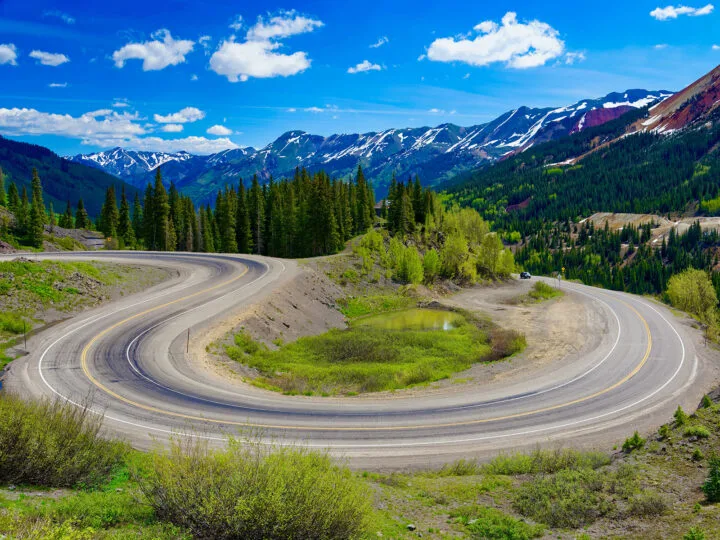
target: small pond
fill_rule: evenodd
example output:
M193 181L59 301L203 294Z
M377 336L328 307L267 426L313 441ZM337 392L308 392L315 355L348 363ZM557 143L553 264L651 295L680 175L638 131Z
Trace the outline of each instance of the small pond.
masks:
M382 314L364 318L355 322L353 326L368 326L391 330L450 330L462 324L465 320L463 316L454 312L443 310L417 308L401 311Z

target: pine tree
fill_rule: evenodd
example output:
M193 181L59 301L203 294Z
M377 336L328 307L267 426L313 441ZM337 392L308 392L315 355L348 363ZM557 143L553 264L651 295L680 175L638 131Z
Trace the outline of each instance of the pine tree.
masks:
M49 204L48 214L47 217L47 221L49 225L51 235L55 233L55 228L57 225L57 221L56 216L54 212L52 200Z
M5 207L8 205L6 193L5 188L4 178L4 174L2 168L0 168L0 206Z
M121 201L118 221L117 234L123 241L125 247L133 247L135 243L135 236L133 224L132 225L130 214L130 207L126 195L125 187L123 184L121 191Z
M59 221L59 225L61 228L72 229L73 227L73 217L71 204L68 199L65 212L60 216Z
M113 238L118 236L118 230L119 214L117 206L117 201L114 186L110 185L107 189L104 203L101 209L100 218L98 225L99 230L103 233L106 238Z
M17 228L21 235L26 235L28 231L30 215L30 205L26 187L23 185L22 194L16 212L16 216Z
M159 167L155 177L155 184L153 192L153 202L152 200L154 228L153 226L154 236L151 249L162 251L169 249L167 245L169 222L169 205L167 192L162 182L162 176Z
M32 182L32 202L30 212L28 236L30 241L33 246L38 247L42 246L44 231L44 226L46 219L45 207L43 201L42 184L36 169L34 167Z
M20 204L20 198L18 190L16 184L13 182L11 182L8 190L7 207L12 213L16 214L19 208Z
M238 200L236 216L236 240L239 253L250 253L252 248L252 238L250 224L250 216L248 207L247 192L241 179L238 188Z
M257 175L254 175L249 193L249 202L250 226L253 244L253 253L259 254L263 254L265 248L264 239L265 217L265 202L262 188L260 187Z
M84 207L83 199L81 198L78 202L75 219L75 228L80 229L89 229L91 225L87 212Z
M140 200L139 194L136 191L134 199L132 218L132 226L134 234L136 240L143 238L143 209Z

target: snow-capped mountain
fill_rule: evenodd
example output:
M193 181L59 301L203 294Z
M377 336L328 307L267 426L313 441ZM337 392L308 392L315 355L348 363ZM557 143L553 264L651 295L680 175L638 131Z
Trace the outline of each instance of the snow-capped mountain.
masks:
M140 188L151 180L156 168L161 166L164 179L174 181L179 188L199 202L211 201L218 189L241 178L248 179L256 174L263 179L292 175L296 167L304 167L311 171L324 170L332 176L346 176L353 173L360 163L365 170L366 176L372 180L380 196L384 195L393 173L400 178L418 174L425 184L432 185L472 168L497 160L511 153L523 151L535 144L556 139L617 118L629 110L655 104L674 94L666 91L629 90L623 93L613 93L599 99L583 100L569 106L557 108L536 108L522 107L506 113L486 124L467 127L447 124L431 127L396 129L360 134L338 134L324 137L299 131L287 132L262 149L245 148L225 151L207 156L194 156L185 152L171 154L129 151L119 148L93 154L76 156L69 159L100 168Z

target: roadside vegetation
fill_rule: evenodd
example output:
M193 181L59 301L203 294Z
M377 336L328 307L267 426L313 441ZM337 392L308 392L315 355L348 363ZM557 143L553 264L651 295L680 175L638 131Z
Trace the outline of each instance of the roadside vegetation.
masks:
M526 346L523 336L514 332L502 330L468 313L441 309L412 308L380 312L383 306L390 308L409 303L392 296L367 298L364 306L374 306L374 315L364 315L367 311L360 302L350 302L345 312L359 314L351 318L347 330L335 329L317 336L304 337L273 350L253 340L244 331L235 335L233 344L225 349L231 358L257 370L260 376L251 380L254 385L290 394L351 395L359 393L395 390L445 379L478 363L500 360L520 351Z
M463 459L436 470L397 473L353 472L324 454L299 447L267 447L253 433L229 440L226 448L214 450L201 440L180 433L169 448L141 454L116 440L104 440L99 433L101 417L71 405L59 403L27 403L3 392L0 396L0 485L0 533L9 537L73 539L118 538L164 539L191 538L315 538L319 539L376 538L456 538L525 539L551 537L570 540L580 538L720 538L720 460L715 453L720 442L720 406L707 397L693 415L679 409L673 421L661 427L658 433L613 454L559 449L500 455L486 463Z

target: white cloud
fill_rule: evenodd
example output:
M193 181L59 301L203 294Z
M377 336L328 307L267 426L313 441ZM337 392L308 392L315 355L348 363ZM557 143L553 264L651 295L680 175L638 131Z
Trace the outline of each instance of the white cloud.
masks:
M209 139L205 137L189 136L189 137L173 139L165 139L158 137L152 137L132 138L125 140L101 139L88 141L85 143L110 148L116 146L122 146L129 149L171 153L183 151L198 155L207 155L230 149L236 149L240 147L228 138L219 138Z
M246 38L252 41L264 41L280 39L313 31L325 25L322 21L304 16L293 10L288 11L282 11L266 20L262 17L258 17L258 21L248 32Z
M232 135L233 131L221 125L214 125L205 131L209 134L220 136L227 136Z
M36 50L34 50L28 55L32 58L38 60L40 64L55 67L70 61L69 57L64 54L58 53L52 53Z
M7 64L15 66L17 65L17 47L13 44L0 44L0 65Z
M295 108L289 108L287 111L287 112L294 113L298 110Z
M280 45L276 43L255 41L249 41L242 43L237 43L233 41L225 41L210 59L210 68L218 74L226 76L230 82L246 81L251 77L260 78L285 77L297 74L309 68L311 62L305 52L298 52L288 55L274 52Z
M714 9L714 4L708 4L700 8L695 8L682 5L674 6L669 6L662 8L658 7L649 14L654 18L660 21L664 21L677 18L682 15L695 16L702 16L711 14Z
M241 15L237 15L233 22L229 25L229 27L237 32L243 28L243 18Z
M65 13L58 10L47 10L43 12L43 17L55 17L60 19L67 24L71 25L75 23L75 18Z
M204 35L199 38L198 37L198 42L202 47L204 50L206 56L209 56L211 53L211 40L212 40L211 36L207 35Z
M667 48L669 46L666 44L657 44L653 47L657 50L662 50Z
M161 70L171 65L177 65L185 62L185 56L193 50L195 42L188 40L175 40L167 29L161 29L152 34L153 40L141 43L129 43L113 53L113 60L118 68L124 67L126 61L134 59L143 60L143 71Z
M470 78L470 73L466 73L463 77L464 81L465 80Z
M259 16L257 23L249 29L243 42L236 42L234 36L222 42L210 60L210 69L220 75L226 76L230 82L246 81L250 78L266 78L295 75L309 68L312 63L305 52L285 54L278 51L283 46L278 40L295 35L310 32L322 26L322 22L299 14L294 11L282 11L268 19Z
M553 59L560 57L565 52L565 44L559 37L559 32L546 23L535 20L525 23L518 22L516 13L509 12L503 17L501 26L489 20L476 25L474 29L481 34L472 40L465 38L442 38L434 40L428 49L427 56L430 60L444 62L461 62L476 66L485 66L499 61L511 68L522 69L541 66Z
M572 65L576 63L582 62L586 60L586 56L584 52L569 52L565 54L564 61L565 65Z
M145 134L145 130L135 123L139 116L126 113L120 114L110 110L101 110L89 112L77 117L66 114L57 114L41 112L34 109L22 108L0 108L0 129L4 134L15 135L57 135L73 137L84 139L91 137L105 137L109 136L118 137L136 136Z
M433 108L428 111L431 114L445 114L445 111L437 108Z
M304 109L305 112L317 113L321 113L325 112L326 109L321 108L317 107L309 107Z
M720 51L720 45L715 44L712 46L712 50L718 51L719 49Z
M170 123L179 124L195 122L204 118L206 113L194 107L186 107L179 111L165 116L157 114L153 116L155 122L162 123Z
M418 61L422 61L426 59L427 57L427 55L425 54L420 54L417 59Z
M48 86L51 88L66 88L68 85L67 81L63 83L50 83Z
M383 69L380 65L371 63L367 60L365 60L353 67L348 68L347 73L353 74L357 73L373 71L380 71Z
M369 46L371 48L378 48L389 42L389 40L386 36L382 36L374 43Z
M117 108L126 108L130 106L128 102L126 100L118 99L112 105L112 107Z
M198 81L198 76L196 74L192 74L191 77L191 81Z
M182 132L183 130L183 125L181 124L166 124L162 126L161 131L168 133L175 133Z

